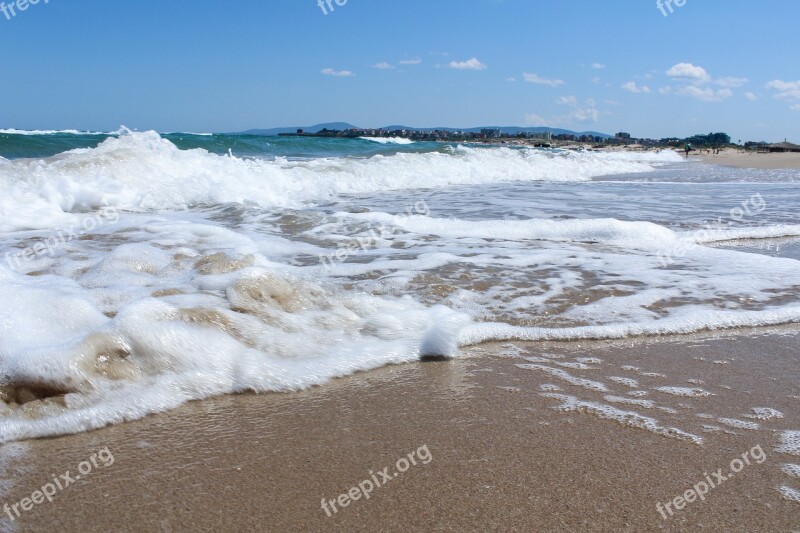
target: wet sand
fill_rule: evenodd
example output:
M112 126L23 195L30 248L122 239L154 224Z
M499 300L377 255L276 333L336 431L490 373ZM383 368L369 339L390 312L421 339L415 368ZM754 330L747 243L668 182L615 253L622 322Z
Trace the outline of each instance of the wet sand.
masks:
M800 169L800 153L762 153L742 152L735 150L724 150L717 154L701 154L698 156L692 153L692 157L699 157L703 162L718 165L739 168L776 169Z
M26 457L10 466L14 473L4 502L17 502L63 471L70 470L104 446L115 456L113 465L98 469L56 495L53 502L37 505L14 523L18 531L558 531L790 531L800 529L800 503L785 500L776 488L787 485L800 489L800 478L790 478L779 469L782 463L800 462L800 458L775 452L781 430L800 429L800 330L791 327L675 338L612 342L491 344L467 349L464 359L393 366L340 379L325 386L291 394L238 395L191 403L171 412L85 434L28 442ZM603 397L610 394L632 398L631 389L610 376L634 378L647 399L675 412L614 404L703 438L700 445L601 418L589 411L558 411L559 401L541 395L540 385L555 384L567 395L611 405ZM763 464L752 464L699 500L663 519L655 504L672 500L719 468L729 469L730 461L760 444L767 457ZM396 472L397 460L424 446L431 452L428 464L409 465L409 470L327 517L320 500L332 500L385 467ZM537 370L516 367L540 356L572 376L604 383L610 392L598 392ZM702 388L714 396L682 397L654 391L661 386ZM755 406L781 410L786 417L762 422L743 417ZM718 422L718 418L758 422L759 430L736 429Z

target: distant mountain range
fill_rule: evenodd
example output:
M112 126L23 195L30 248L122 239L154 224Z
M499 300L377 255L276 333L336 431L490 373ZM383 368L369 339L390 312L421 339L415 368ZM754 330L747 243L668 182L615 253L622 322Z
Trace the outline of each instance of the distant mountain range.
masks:
M285 127L266 129L253 129L236 133L240 134L272 136L284 133L295 133L299 128L308 133L317 133L323 129L332 130L365 129L401 130L428 131L432 130L449 131L461 131L469 133L478 133L483 129L499 129L503 134L514 135L521 133L539 133L550 132L554 135L564 134L581 136L585 135L598 136L604 138L612 137L612 135L593 131L578 132L565 129L545 127L510 127L488 126L469 128L433 127L423 128L398 125L392 125L381 128L361 128L345 122L334 122L305 127L301 126L295 127Z

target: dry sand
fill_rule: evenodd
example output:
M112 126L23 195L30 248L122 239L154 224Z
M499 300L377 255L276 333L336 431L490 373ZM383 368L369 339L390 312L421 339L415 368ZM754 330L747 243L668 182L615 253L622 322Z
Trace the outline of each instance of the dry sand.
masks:
M389 367L340 379L326 386L292 394L241 395L196 402L167 413L89 433L32 442L4 500L15 503L63 471L70 469L106 445L116 458L113 465L95 471L57 495L53 503L40 504L15 523L19 531L655 531L788 531L800 529L800 503L784 500L776 487L800 484L779 470L782 463L800 462L800 458L775 452L780 430L800 429L800 333L796 327L728 334L616 342L485 345L468 350L464 359ZM633 389L609 379L613 375L637 380L649 399L676 412L619 405L704 438L703 445L670 438L584 412L564 412L554 409L560 402L541 396L540 385L557 384L566 394L607 404L602 394L536 370L518 368L524 357L542 357L573 376L605 383L613 394L624 397ZM759 444L768 457L763 464L754 464L664 521L655 504L672 500L719 468L727 470L731 461ZM419 464L330 517L321 509L321 498L333 499L384 468L424 445L431 452L430 464ZM772 407L785 413L785 418L759 422L759 430L733 429L717 418L744 419L753 407ZM654 391L659 386L701 387L714 395L703 398L680 397ZM584 356L603 361L583 361L589 368L574 368Z
M735 150L724 150L717 154L711 154L705 153L698 156L692 155L692 157L699 157L703 162L707 163L739 168L780 169L800 169L800 153L765 153L761 154L749 152L742 152Z

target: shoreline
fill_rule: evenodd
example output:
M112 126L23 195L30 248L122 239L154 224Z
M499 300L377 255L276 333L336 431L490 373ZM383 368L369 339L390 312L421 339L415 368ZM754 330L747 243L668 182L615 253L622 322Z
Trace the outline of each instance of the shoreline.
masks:
M719 154L714 154L709 151L694 151L690 153L689 161L694 161L726 167L768 170L783 169L800 169L800 153L765 153L745 152L733 149L722 149ZM552 142L552 148L571 150L584 150L610 152L627 152L631 153L648 152L658 152L666 150L674 151L685 160L684 153L680 150L664 147L659 148L634 145L605 146L598 148L590 144L568 142L564 143ZM534 142L514 141L505 144L516 146L536 147ZM487 142L483 144L493 144Z
M792 530L800 526L800 504L783 498L778 487L800 485L781 471L780 464L800 461L775 451L781 431L800 428L797 350L800 328L789 326L729 333L595 342L486 344L467 349L464 357L453 361L399 364L338 379L326 385L295 393L226 396L184 405L172 411L87 433L27 442L25 455L2 500L15 503L50 480L51 474L71 469L105 446L114 456L114 464L98 470L22 516L15 524L17 531L46 530L57 524L62 531L99 531L135 527L167 532L190 528L293 531L356 530L366 525L386 531L459 530L695 530L701 527L743 530ZM757 446L767 455L763 463L753 462L734 478L683 509L661 512L656 504L670 502L714 471ZM545 395L562 394L651 417L664 426L702 437L702 445L611 419L589 406L570 411L556 409L561 401ZM418 461L364 498L338 498L386 468L426 446L430 461ZM529 365L539 357L574 377L604 383L609 392L595 391ZM712 396L685 397L655 391L659 386L702 388ZM762 421L745 417L755 406L779 409L785 417ZM658 409L607 402L609 394L632 400L652 400ZM641 399L630 395L631 387L608 378L619 375L636 381L647 394ZM337 500L338 511L326 513L321 500ZM758 423L759 429L736 428L733 420Z
M774 169L800 169L800 153L764 153L742 152L736 150L726 149L717 154L710 153L697 156L693 155L689 157L699 157L700 160L705 163L735 168Z

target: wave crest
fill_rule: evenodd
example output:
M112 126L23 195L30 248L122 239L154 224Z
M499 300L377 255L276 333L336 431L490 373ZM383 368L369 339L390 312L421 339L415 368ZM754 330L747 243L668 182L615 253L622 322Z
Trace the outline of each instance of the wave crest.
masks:
M119 137L108 138L95 148L72 150L47 159L0 160L0 216L4 229L52 227L69 220L67 215L106 206L129 210L182 209L198 205L252 202L262 207L296 207L330 200L344 194L360 194L382 191L521 181L586 181L598 176L651 171L654 165L673 161L671 153L643 153L557 152L528 149L457 147L449 152L401 153L360 158L320 158L306 161L246 159L210 153L203 149L181 150L157 133L124 131Z

